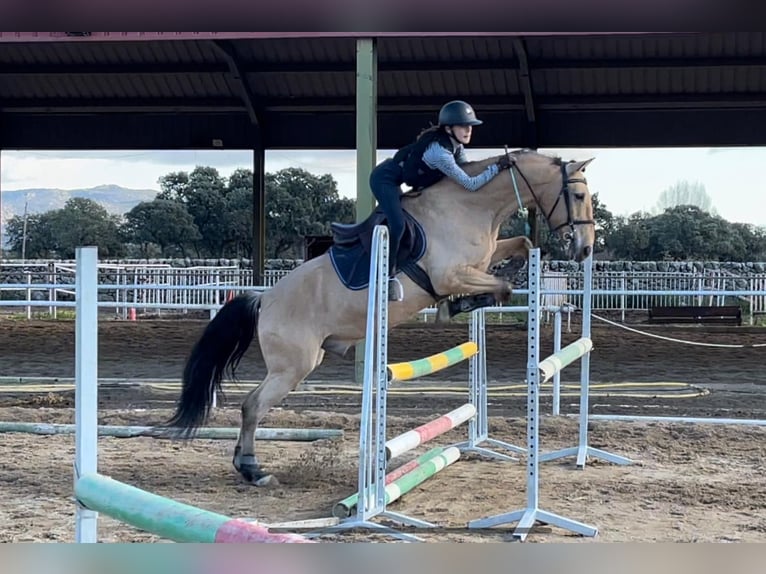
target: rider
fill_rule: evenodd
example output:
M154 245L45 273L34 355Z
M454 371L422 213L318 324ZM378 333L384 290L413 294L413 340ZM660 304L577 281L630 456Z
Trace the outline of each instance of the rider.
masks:
M482 172L474 176L468 175L460 166L468 161L463 147L471 141L473 126L482 125L482 121L478 119L472 107L464 101L454 100L443 105L438 116L438 125L423 130L416 140L401 149L391 158L386 159L373 170L370 177L370 184L372 192L386 216L389 230L389 300L403 300L402 285L396 277L396 257L405 228L404 214L400 202L401 184L405 183L414 189L422 189L434 184L446 176L452 179L471 192L478 190L514 161L512 156L502 156L498 162L490 165Z

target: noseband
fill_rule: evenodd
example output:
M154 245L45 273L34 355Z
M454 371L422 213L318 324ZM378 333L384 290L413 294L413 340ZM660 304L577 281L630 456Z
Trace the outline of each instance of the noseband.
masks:
M552 234L564 227L569 227L572 235L576 225L595 225L595 220L584 220L574 219L572 215L572 209L570 184L579 183L587 184L587 180L581 177L575 178L567 178L566 163L561 165L562 187L553 205L545 217ZM551 228L550 218L563 197L566 206L567 220L563 223L554 228ZM534 189L517 165L511 164L510 170L516 169L527 185L537 205L544 214L545 212L544 207L535 193ZM512 182L516 188L515 178Z

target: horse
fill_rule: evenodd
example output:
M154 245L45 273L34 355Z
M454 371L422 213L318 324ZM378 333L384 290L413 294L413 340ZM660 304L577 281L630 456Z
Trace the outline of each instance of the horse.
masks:
M241 427L231 463L245 481L257 485L269 484L274 477L265 471L255 454L255 430L263 418L322 363L326 352L343 356L365 337L368 303L367 288L350 289L342 281L330 251L302 263L267 291L242 293L224 304L196 341L184 366L181 392L172 417L163 425L178 437L188 440L208 420L214 391L220 391L224 376L236 379L236 369L256 335L267 370L264 380L247 394L241 405ZM526 257L533 244L524 236L498 239L500 225L521 207L534 207L544 214L551 230L568 243L568 257L580 262L592 254L595 232L591 196L583 171L594 158L583 161L566 161L529 150L518 150L510 153L515 162L474 193L445 178L426 189L402 194L402 208L419 229L423 240L413 269L418 273L398 273L405 294L402 300L388 302L389 328L394 328L426 307L452 296L490 296L497 302L508 302L513 288L506 278L488 273L492 265L515 256ZM380 213L361 224L334 228L338 238L345 232L346 237L370 238L372 224L380 221ZM462 165L469 175L478 173L499 159L499 155Z

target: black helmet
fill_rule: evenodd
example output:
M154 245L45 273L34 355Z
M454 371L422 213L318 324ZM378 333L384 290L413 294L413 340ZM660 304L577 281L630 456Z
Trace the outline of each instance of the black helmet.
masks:
M459 100L455 100L447 103L440 109L438 120L439 125L443 126L448 125L481 125L483 122L477 119L473 108L466 102Z

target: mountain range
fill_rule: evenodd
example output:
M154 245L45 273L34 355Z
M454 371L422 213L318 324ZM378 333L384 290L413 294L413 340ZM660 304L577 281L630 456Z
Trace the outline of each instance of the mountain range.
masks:
M12 216L24 214L25 199L28 198L28 210L30 214L41 213L62 208L70 198L85 198L93 200L103 206L109 213L121 215L126 213L139 203L145 201L152 201L156 196L159 190L143 189L132 189L113 184L104 184L91 188L67 189L36 188L12 190L3 190L0 199L2 222L7 222ZM5 239L5 230L3 225L3 239Z

